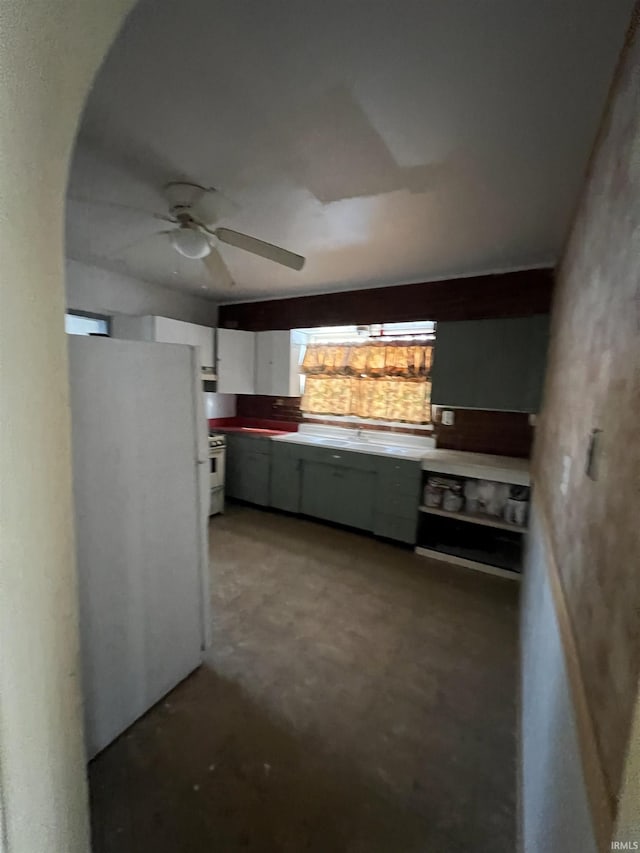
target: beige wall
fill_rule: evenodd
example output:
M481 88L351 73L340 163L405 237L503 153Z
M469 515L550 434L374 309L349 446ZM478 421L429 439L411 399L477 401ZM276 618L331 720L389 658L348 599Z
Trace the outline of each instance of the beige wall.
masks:
M570 239L557 277L546 387L535 452L536 487L562 583L577 646L579 662L612 812L620 786L640 671L640 428L640 71L640 39L636 28L625 52ZM601 429L595 479L587 476L586 466L590 432Z
M0 596L0 799L2 814L1 850L11 853L74 853L89 849L78 659L77 617L71 499L67 362L64 333L63 208L68 161L81 106L94 73L132 0L4 0L0 5L0 413L0 497L1 531Z

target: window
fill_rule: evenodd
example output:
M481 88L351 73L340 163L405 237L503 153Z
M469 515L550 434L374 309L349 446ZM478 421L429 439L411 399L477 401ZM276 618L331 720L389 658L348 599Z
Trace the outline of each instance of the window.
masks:
M108 336L110 333L110 320L108 316L94 315L77 312L67 312L65 315L65 330L67 334L84 335L99 335Z
M382 324L374 327L347 327L328 329L306 330L308 342L301 366L304 382L301 409L309 417L326 416L378 422L424 425L431 422L431 369L435 328L433 323Z

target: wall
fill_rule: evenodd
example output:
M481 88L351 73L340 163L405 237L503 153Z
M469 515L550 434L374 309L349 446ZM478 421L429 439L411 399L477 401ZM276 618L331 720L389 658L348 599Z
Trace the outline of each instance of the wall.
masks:
M101 314L121 313L134 315L153 314L213 326L217 324L218 308L216 303L188 292L182 292L84 264L78 261L68 259L66 263L66 292L67 306L72 309Z
M489 412L474 410L454 409L455 421L453 427L440 424L441 412L437 407L434 411L434 433L441 448L526 458L530 455L534 431L527 414L502 412ZM237 395L237 414L242 417L299 422L304 419L299 407L300 398L286 398L252 395ZM333 420L328 417L322 420L314 419L314 423L324 423L357 429L358 425ZM424 431L407 426L391 428L395 432L404 432L424 435ZM367 429L375 429L375 425L367 425Z
M560 576L576 641L581 672L612 813L620 785L640 670L640 527L638 523L640 470L640 292L638 272L640 249L640 41L635 25L618 73L573 229L557 278L544 402L538 429L534 466L539 500L549 521L549 537ZM602 429L595 480L585 474L590 431Z
M534 428L529 422L529 415L525 413L489 411L453 408L436 408L434 415L434 426L438 448L525 458L530 456L534 433ZM454 411L454 425L446 426L441 423L442 410Z
M523 853L556 853L574 851L582 853L596 853L598 848L591 823L590 809L582 769L579 738L560 631L549 580L549 567L539 520L534 507L530 524L531 531L522 591L521 652L521 749L523 773L521 790L522 846Z
M78 624L72 510L68 381L64 322L64 271L63 265L64 199L68 164L79 114L93 75L131 2L122 0L3 0L0 6L0 248L3 281L0 290L0 362L2 366L0 444L0 525L2 532L0 575L0 846L4 853L87 853L90 847L78 658ZM48 413L44 429L42 411Z
M222 326L256 331L338 325L425 320L447 320L526 316L549 313L553 286L553 271L548 269L533 269L497 274L476 276L432 282L340 292L336 293L220 306L220 322Z
M360 290L313 296L220 306L220 325L258 331L274 328L302 328L314 326L421 320L444 320L518 316L549 312L553 285L553 271L546 269L536 269L491 275L475 276L444 281ZM439 446L444 448L519 457L529 457L533 438L533 429L529 424L527 415L484 411L456 410L456 421L454 427L435 426ZM239 397L238 413L246 416L274 418L281 415L267 399L257 404ZM289 419L300 420L302 415L289 404ZM275 402L275 408L282 410L282 404Z

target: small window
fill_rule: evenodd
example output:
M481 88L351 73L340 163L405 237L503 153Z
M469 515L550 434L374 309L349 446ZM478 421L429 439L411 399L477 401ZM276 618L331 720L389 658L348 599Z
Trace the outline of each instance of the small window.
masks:
M306 339L304 356L299 366L304 381L300 406L305 418L327 418L353 421L359 424L412 425L427 429L431 421L431 368L435 337L435 323L430 321L409 322L295 330Z
M110 332L110 321L108 316L83 314L74 312L67 312L65 315L65 330L67 334L82 335L94 335L109 336Z

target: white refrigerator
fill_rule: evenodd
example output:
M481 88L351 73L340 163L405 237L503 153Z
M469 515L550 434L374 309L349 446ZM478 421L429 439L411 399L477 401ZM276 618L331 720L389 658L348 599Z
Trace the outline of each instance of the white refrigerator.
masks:
M76 539L87 756L95 755L198 666L209 640L208 532L208 439L197 359L193 347L92 337L68 336L69 349Z

